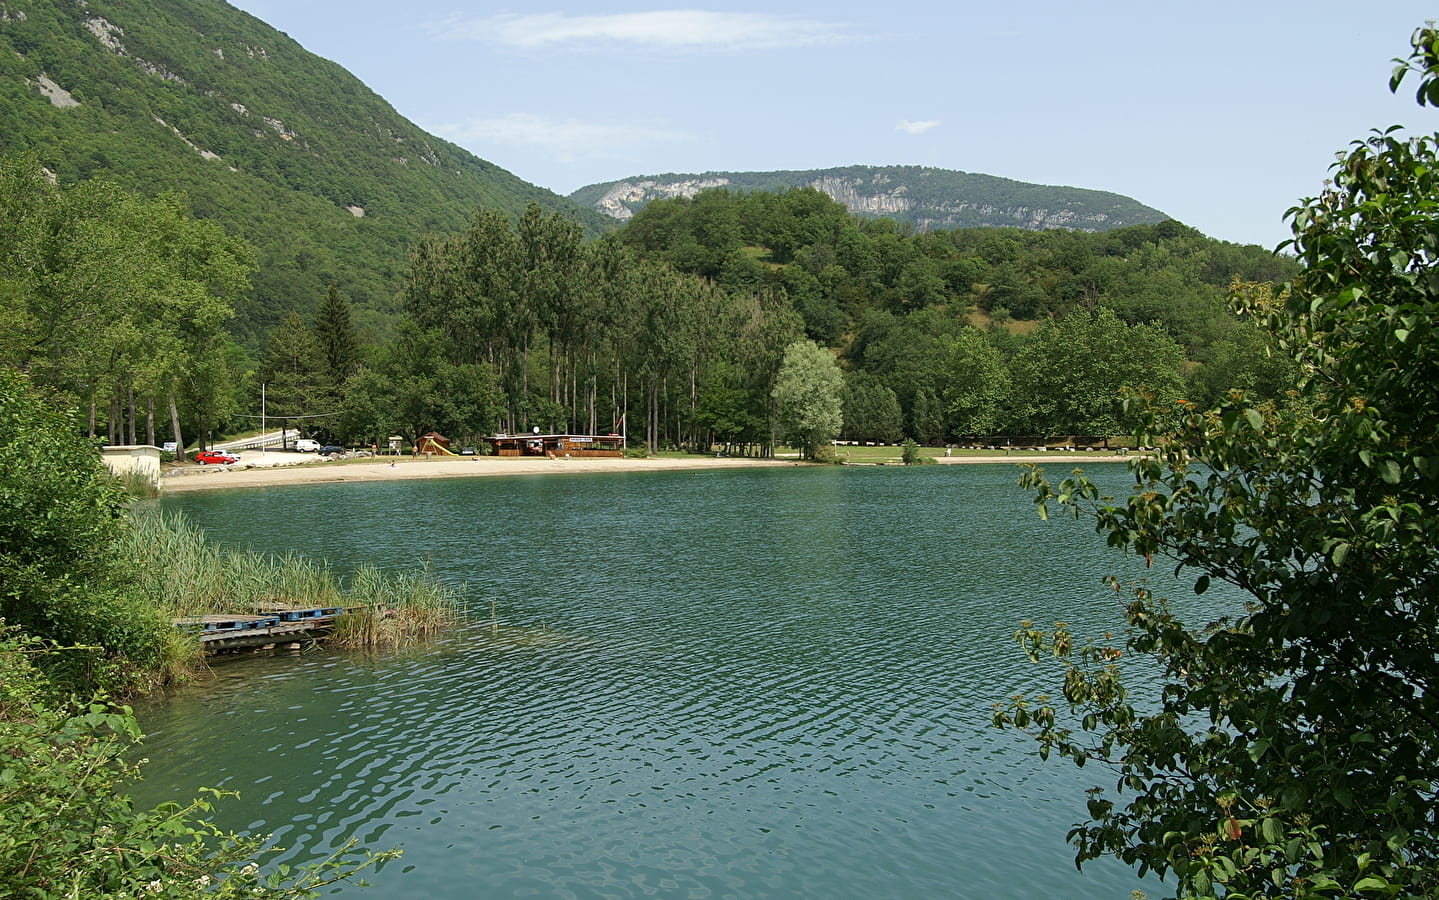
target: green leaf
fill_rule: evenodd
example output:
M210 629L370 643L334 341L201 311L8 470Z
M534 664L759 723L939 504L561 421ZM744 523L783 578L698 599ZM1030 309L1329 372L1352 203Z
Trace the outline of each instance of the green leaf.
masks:
M1266 842L1272 844L1278 844L1285 838L1285 831L1281 822L1277 819L1271 816L1261 820L1260 827L1260 833Z
M1350 549L1350 543L1341 541L1335 544L1330 553L1331 562L1336 567L1342 566Z

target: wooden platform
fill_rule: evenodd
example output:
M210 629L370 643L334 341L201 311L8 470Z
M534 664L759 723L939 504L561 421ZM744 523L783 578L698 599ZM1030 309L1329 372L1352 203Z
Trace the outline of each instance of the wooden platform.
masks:
M296 641L319 638L331 629L336 618L345 611L340 607L298 607L279 606L266 609L257 614L215 614L173 619L176 628L195 636L207 652L236 648L262 646L283 641Z

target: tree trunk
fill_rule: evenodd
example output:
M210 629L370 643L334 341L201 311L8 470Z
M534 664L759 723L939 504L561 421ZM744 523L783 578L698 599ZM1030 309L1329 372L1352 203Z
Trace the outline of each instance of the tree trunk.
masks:
M180 419L173 387L168 396L168 403L171 420L172 433L176 448L176 458L181 460L185 459L185 444L182 437Z

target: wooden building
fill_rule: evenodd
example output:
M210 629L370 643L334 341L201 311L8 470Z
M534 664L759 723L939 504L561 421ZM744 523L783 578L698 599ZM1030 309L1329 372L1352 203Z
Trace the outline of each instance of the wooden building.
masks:
M503 457L530 456L541 456L555 458L613 458L624 457L624 437L618 434L601 435L545 434L497 434L486 439L492 446L495 455Z
M450 440L437 432L429 432L417 440L415 444L415 454L430 454L453 455L449 448Z

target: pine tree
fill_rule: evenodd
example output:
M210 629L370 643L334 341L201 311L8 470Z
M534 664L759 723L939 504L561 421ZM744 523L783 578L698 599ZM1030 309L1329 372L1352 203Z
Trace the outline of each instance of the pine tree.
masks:
M317 313L314 332L320 347L321 361L334 385L341 386L355 371L358 365L358 352L359 340L351 321L349 306L333 283L328 289Z
M290 313L272 335L263 356L260 371L266 390L266 403L269 416L286 419L318 415L327 412L333 396L333 386L320 344L315 335L297 313Z

